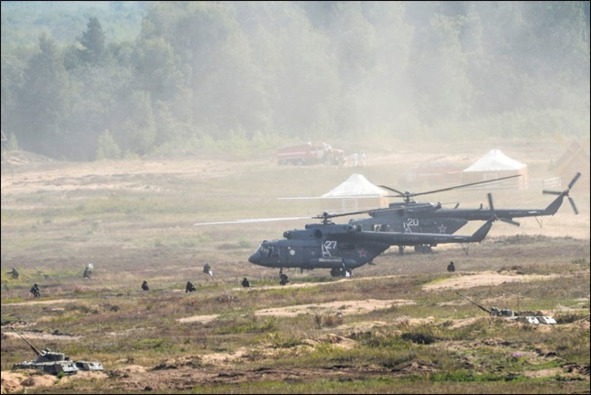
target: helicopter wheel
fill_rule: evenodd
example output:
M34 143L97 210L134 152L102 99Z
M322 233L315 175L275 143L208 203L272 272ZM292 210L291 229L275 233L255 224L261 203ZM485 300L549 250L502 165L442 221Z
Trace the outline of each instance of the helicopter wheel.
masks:
M332 277L339 277L343 276L342 271L342 269L338 268L332 268L330 273Z
M404 255L404 246L400 245L401 246L398 246L399 251L399 255L402 255L400 256Z

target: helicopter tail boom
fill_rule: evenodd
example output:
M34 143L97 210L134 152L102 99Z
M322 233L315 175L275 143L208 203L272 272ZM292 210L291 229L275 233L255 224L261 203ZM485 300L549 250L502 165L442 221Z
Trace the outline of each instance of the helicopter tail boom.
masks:
M408 246L419 245L430 245L434 246L438 244L453 243L465 243L480 242L486 237L492 226L492 224L497 218L494 216L490 219L471 235L438 234L430 233L412 233L390 232L379 232L369 231L359 232L360 235L365 235L366 239L378 242L387 243L391 245L404 245Z

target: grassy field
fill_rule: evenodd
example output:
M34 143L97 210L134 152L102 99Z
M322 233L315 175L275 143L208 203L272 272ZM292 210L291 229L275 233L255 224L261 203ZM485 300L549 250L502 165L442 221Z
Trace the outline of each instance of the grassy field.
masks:
M497 222L486 239L465 251L458 245L438 246L432 254L407 253L401 257L391 249L346 279L331 278L328 271L291 272L288 286L278 286L278 270L254 266L246 260L262 240L280 238L284 230L297 228L315 220L195 227L195 222L267 217L315 216L328 208L316 200L282 200L277 197L320 196L354 173L361 173L374 183L418 191L447 187L450 183L403 185L404 175L412 165L440 157L441 147L426 148L419 157L412 147L385 148L368 152L368 164L365 168L281 167L263 154L246 159L200 158L160 159L68 164L19 152L2 153L2 393L134 393L148 391L160 393L589 393L589 299L590 289L589 184L578 185L570 192L581 212L575 217L567 201L554 217L520 219L520 228ZM541 180L547 176L549 158L560 156L560 146L542 144L515 144L520 150L506 152L529 165L529 189L520 191L493 190L496 208L544 208L554 197L541 194ZM17 331L38 347L61 351L73 358L102 362L106 371L59 378L32 371L10 371L14 363L35 358L31 349L13 331ZM557 325L537 325L489 316L461 294L485 306L539 312L555 317ZM486 191L457 191L424 200L460 201L463 208L486 203ZM462 145L450 145L447 156L466 166L485 152ZM41 298L32 298L28 290L34 282L40 284ZM88 262L96 267L90 280L81 276ZM459 234L471 234L480 224L468 224ZM184 293L187 280L198 286L195 293ZM456 273L447 273L446 267L451 259L456 263ZM204 263L212 265L213 278L202 272ZM6 273L15 266L21 274L16 280ZM251 289L239 286L243 276L251 280ZM148 292L139 288L144 279L151 285Z

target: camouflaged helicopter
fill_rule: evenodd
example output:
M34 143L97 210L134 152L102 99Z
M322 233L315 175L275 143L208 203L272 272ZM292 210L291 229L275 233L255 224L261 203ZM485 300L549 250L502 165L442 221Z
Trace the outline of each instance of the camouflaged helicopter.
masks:
M402 192L386 186L379 186L396 193L393 197L402 197L404 202L392 203L386 208L381 208L368 211L369 218L350 219L349 225L360 226L364 230L413 233L428 233L453 234L469 222L476 220L485 221L490 218L490 209L481 207L473 209L460 209L457 204L454 208L443 208L440 203L435 204L413 201L412 197L460 188L517 177L519 175L478 182L418 193ZM548 216L554 215L561 206L565 197L567 197L575 214L579 212L573 199L569 195L571 189L582 174L578 172L568 185L567 189L560 191L543 190L544 194L559 195L544 209L495 209L494 211L499 220L513 225L520 226L513 218ZM415 246L415 251L424 253L431 252L434 245L427 243ZM403 254L405 245L399 244L399 253Z
M364 213L368 211L363 211L335 214L324 213L311 218L320 219L321 223L307 224L304 228L285 231L282 239L264 240L257 249L248 259L251 264L272 268L278 268L282 285L286 284L288 280L282 269L297 268L302 270L329 269L332 277L350 277L352 270L369 263L393 245L435 245L449 243L459 243L463 244L481 242L487 235L497 217L491 209L488 220L471 235L460 235L433 233L413 233L363 230L360 225L334 223L331 219L337 217ZM211 225L235 223L258 222L305 219L311 217L293 217L289 218L270 218L217 222L196 223L193 225ZM492 202L491 194L488 200Z

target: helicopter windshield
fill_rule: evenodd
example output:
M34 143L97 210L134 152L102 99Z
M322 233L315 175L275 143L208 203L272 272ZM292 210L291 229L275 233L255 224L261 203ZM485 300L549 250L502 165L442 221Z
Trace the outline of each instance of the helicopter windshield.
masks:
M261 244L257 250L249 257L249 262L260 265L265 265L265 262L268 262L268 258L273 257L274 260L279 254L279 249L273 246L273 243L269 242L265 240Z
M272 245L271 243L266 240L265 239L255 251L255 255L257 253L264 257L268 257L272 255L275 249Z

